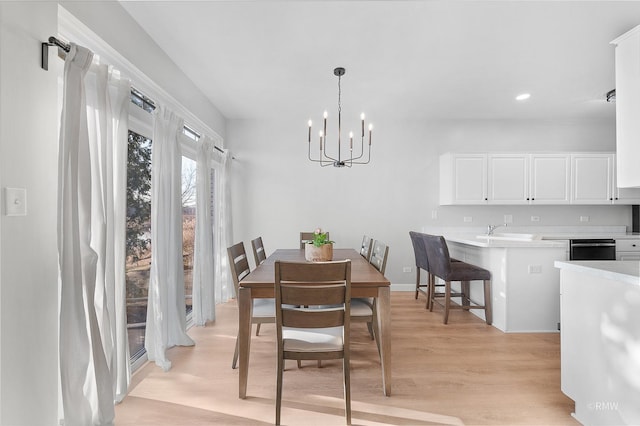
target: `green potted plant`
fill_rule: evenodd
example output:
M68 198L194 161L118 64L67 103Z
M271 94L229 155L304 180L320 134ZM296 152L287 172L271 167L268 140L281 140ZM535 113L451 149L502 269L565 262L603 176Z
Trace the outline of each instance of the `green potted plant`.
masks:
M314 239L305 245L305 257L307 261L315 262L330 261L333 259L333 245L334 241L329 240L327 233L322 231L321 228L317 228L314 232Z

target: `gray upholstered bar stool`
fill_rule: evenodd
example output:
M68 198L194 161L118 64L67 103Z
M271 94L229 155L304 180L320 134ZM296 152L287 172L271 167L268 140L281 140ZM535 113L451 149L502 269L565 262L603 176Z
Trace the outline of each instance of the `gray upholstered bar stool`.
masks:
M429 272L445 282L444 309L444 324L448 322L449 311L452 309L481 309L485 311L485 318L488 325L492 324L491 295L491 275L490 271L468 263L460 261L456 262L451 261L447 245L443 236L424 235L424 240L427 253L429 268ZM484 305L480 305L470 299L470 281L483 281L484 289ZM462 286L461 298L463 303L459 305L451 303L451 281L460 281ZM433 286L430 289L431 311L436 300L434 295Z
M413 231L409 232L414 251L416 270L416 278L415 299L417 299L420 292L427 297L426 308L429 309L431 300L430 295L429 288L432 284L432 276L429 272L429 267L424 239L425 234ZM427 273L427 279L425 284L421 284L421 269Z

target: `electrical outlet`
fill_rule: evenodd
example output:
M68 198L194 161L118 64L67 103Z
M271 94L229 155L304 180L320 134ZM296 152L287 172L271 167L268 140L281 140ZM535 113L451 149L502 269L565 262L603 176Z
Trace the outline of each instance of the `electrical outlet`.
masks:
M504 223L509 224L513 223L513 216L509 214L508 215L504 215Z
M406 266L404 267L403 268L403 273L411 273L412 271L412 267L410 266Z
M468 216L465 216L463 219L463 221L467 223L472 222L472 217Z
M580 222L589 222L589 216L580 216Z
M540 265L529 265L528 267L528 271L530 274L537 273L542 273L542 266Z
M431 214L431 218L435 220L436 219L438 218L438 211L436 210L432 210Z
M540 221L540 217L538 216L531 216L531 221L534 222L538 222Z

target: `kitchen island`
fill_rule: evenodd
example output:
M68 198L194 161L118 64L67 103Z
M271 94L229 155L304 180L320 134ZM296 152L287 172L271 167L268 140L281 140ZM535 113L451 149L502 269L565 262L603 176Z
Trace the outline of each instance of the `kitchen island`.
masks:
M561 291L561 387L563 392L575 402L574 417L584 425L640 425L640 261L559 261L554 264L560 269Z
M445 234L451 257L488 269L492 275L491 292L492 290L493 326L505 332L558 332L560 320L559 272L554 266L555 261L567 259L568 246L566 241L556 241L537 239L484 238L480 235L464 234ZM482 303L483 298L481 286L471 285L471 298ZM470 311L475 315L484 319L484 311Z

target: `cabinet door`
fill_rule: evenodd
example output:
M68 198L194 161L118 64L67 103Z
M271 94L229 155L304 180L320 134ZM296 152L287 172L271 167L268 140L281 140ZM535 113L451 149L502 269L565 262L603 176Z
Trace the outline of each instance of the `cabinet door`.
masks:
M487 185L488 201L489 204L528 204L529 197L528 193L529 181L529 159L527 154L489 154L487 159L488 161L488 181Z
M638 117L640 113L640 69L640 25L624 34L611 43L616 45L615 52L616 127L617 176L618 184L622 187L640 187L640 169L637 164L640 157L640 145L637 141L640 137L640 121Z
M617 177L615 172L613 175L613 188L612 188L614 200L614 204L621 204L625 205L632 204L640 204L640 188L621 188L617 187ZM614 153L614 170L616 169L615 165L617 159Z
M612 181L613 171L613 154L601 153L586 153L584 154L572 154L572 186L571 201L575 204L611 204L613 198L612 189L613 185Z
M531 203L540 204L566 204L570 203L570 182L571 176L570 167L571 163L569 154L532 154L530 159L531 169L531 174L530 197Z
M487 178L487 158L485 154L466 154L462 155L453 155L453 176L454 204L487 204L486 188Z

